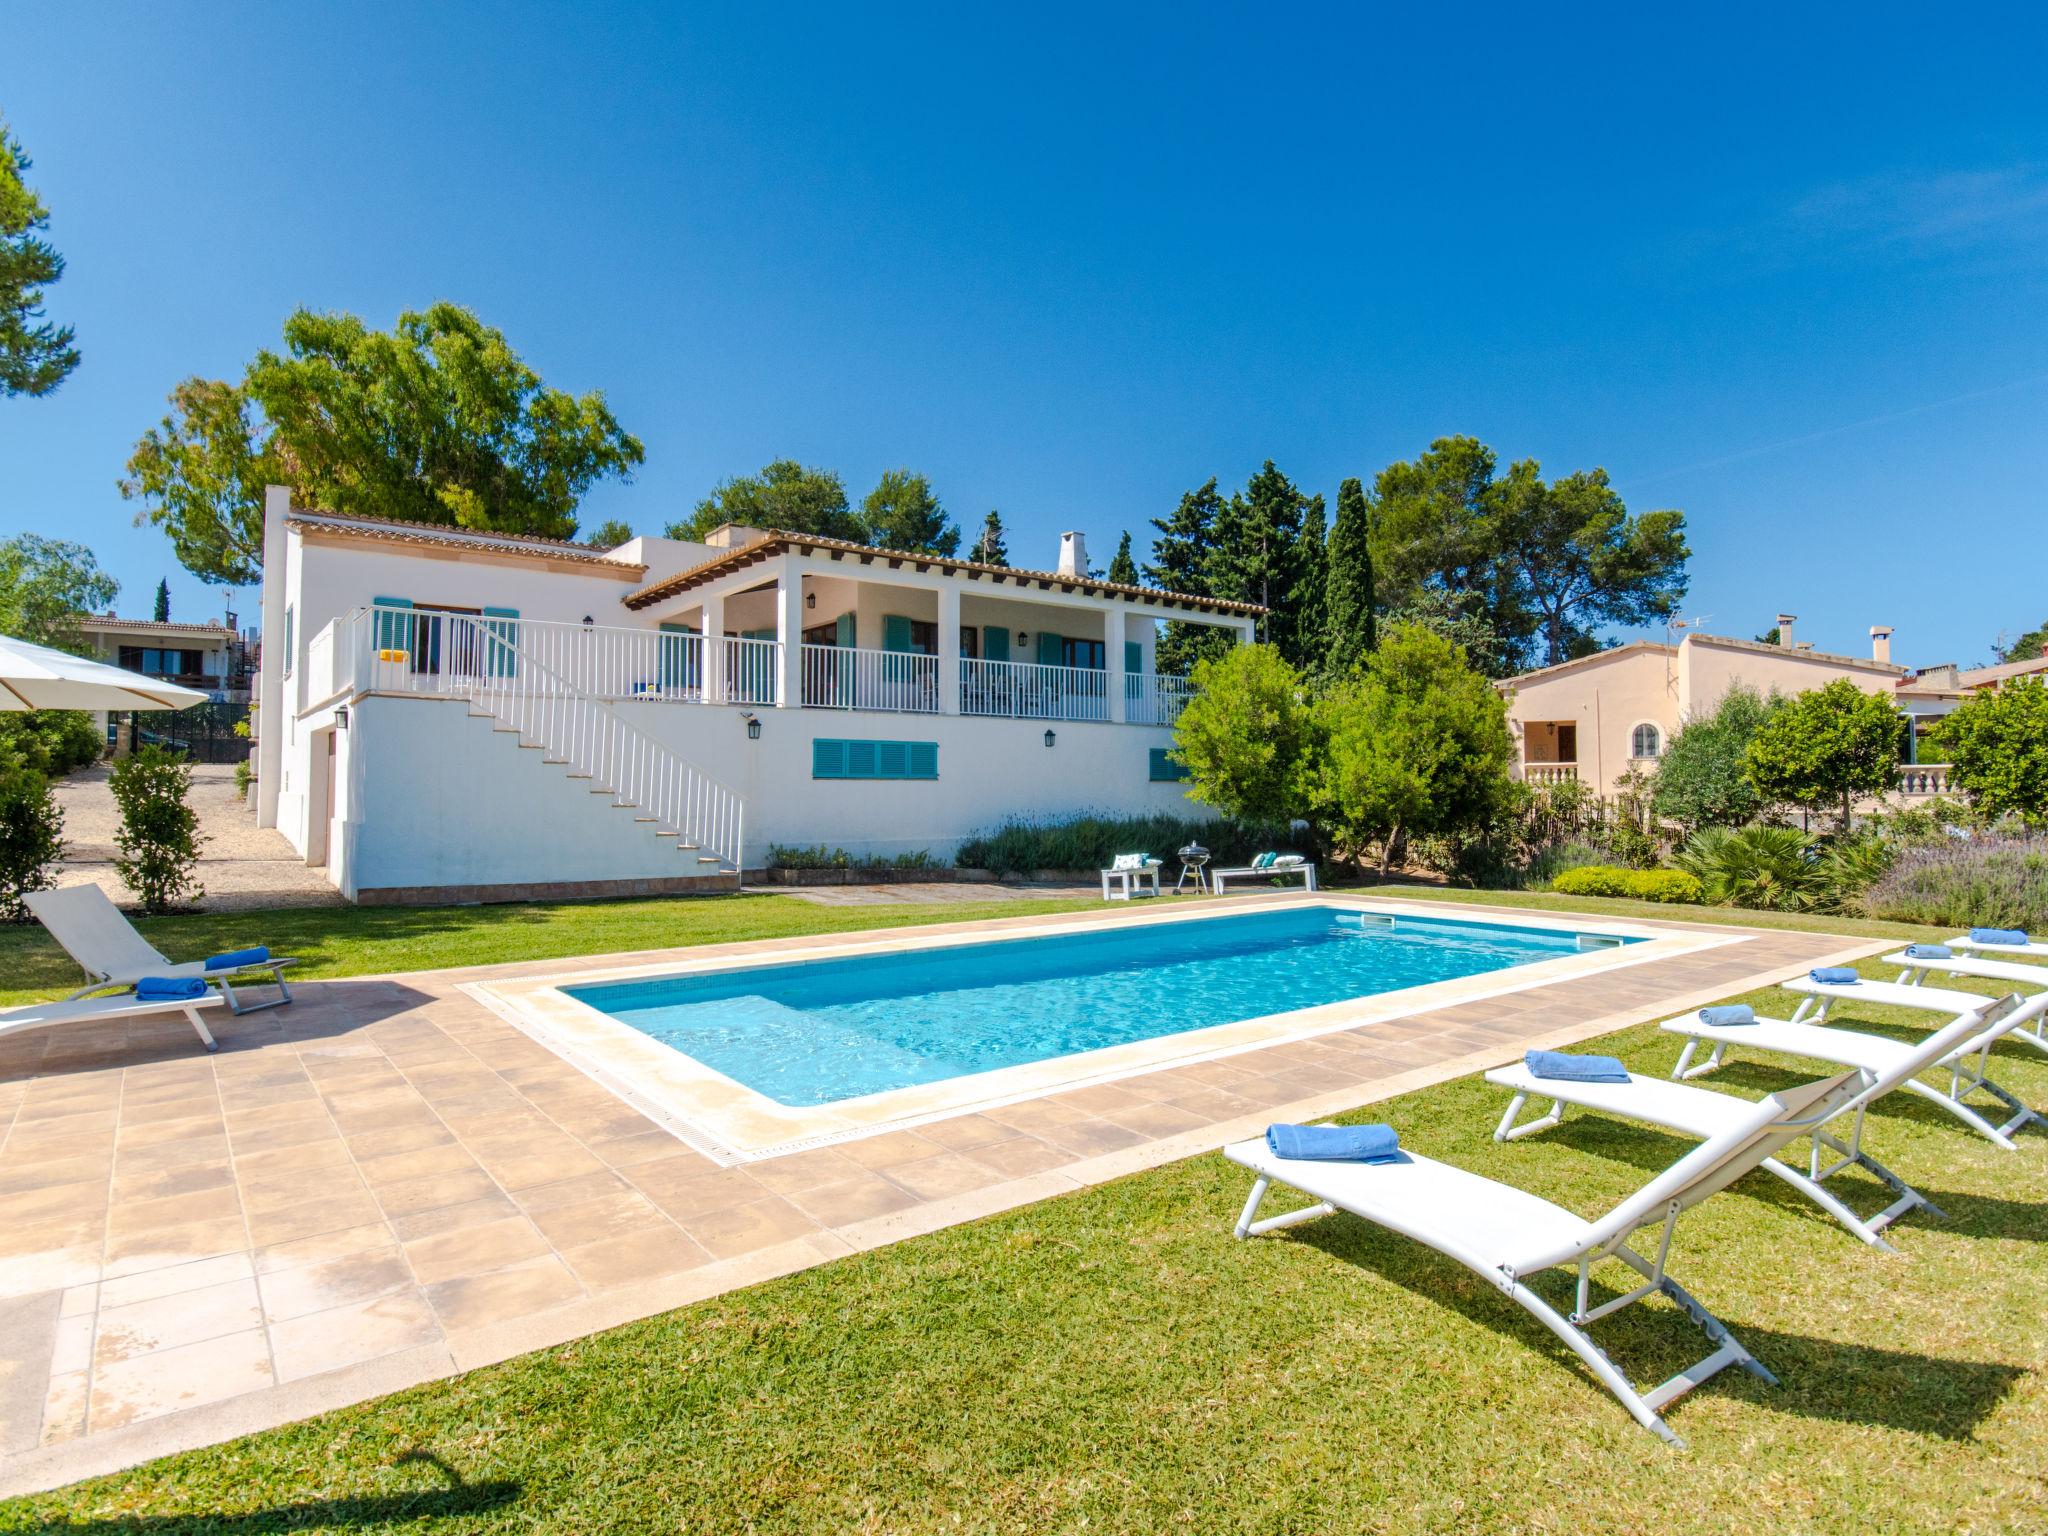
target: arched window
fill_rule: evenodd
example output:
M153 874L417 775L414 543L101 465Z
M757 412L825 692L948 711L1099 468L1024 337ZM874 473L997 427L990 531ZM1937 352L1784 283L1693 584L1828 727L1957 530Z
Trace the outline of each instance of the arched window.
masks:
M1635 726L1632 735L1631 756L1638 759L1659 757L1661 742L1660 732L1654 724L1645 723Z

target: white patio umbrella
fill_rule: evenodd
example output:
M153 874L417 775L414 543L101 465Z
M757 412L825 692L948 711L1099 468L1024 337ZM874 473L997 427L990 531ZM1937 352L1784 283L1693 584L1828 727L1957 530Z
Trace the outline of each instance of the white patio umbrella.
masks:
M203 692L11 637L0 636L0 711L63 709L116 711L182 709L209 699Z

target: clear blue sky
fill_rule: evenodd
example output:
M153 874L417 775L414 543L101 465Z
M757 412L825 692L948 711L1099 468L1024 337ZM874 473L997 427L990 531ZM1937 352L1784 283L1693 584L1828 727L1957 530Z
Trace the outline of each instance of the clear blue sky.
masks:
M1051 561L1061 527L1085 528L1098 559L1210 474L1238 484L1266 457L1321 492L1460 430L1554 472L1604 464L1636 508L1682 507L1696 553L1688 608L1723 633L1754 634L1785 606L1824 648L1862 650L1868 624L1895 623L1901 660L1979 659L1997 634L2048 619L2048 99L2039 13L1863 8L1822 19L1792 9L1442 12L1428 8L1157 11L824 8L97 5L51 8L10 30L0 107L28 148L70 270L48 307L77 328L85 364L53 398L0 402L0 525L89 541L140 613L164 573L181 616L219 609L114 491L126 452L183 375L234 377L295 305L351 310L378 324L442 296L475 307L559 387L602 390L649 453L644 472L585 505L653 532L723 478L785 454L839 469L856 498L894 464L924 469L964 527L999 506L1017 558Z

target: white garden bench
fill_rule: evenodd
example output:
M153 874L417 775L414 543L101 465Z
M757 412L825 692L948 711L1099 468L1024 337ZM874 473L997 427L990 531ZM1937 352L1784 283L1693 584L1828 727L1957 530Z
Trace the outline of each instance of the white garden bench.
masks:
M1311 892L1317 891L1317 866L1296 856L1267 863L1234 868L1213 868L1208 871L1212 895L1224 894L1226 878L1267 878L1286 875L1299 875L1305 880L1305 889Z
M1135 855L1117 855L1112 867L1100 871L1103 900L1131 900L1136 895L1146 894L1142 886L1146 880L1150 881L1150 896L1160 896L1160 873L1163 861L1139 854ZM1113 882L1120 888L1113 894L1111 887Z

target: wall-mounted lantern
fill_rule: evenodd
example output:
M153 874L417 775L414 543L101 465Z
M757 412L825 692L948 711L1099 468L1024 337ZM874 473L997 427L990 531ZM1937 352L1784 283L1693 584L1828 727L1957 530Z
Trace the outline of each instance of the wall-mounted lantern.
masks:
M1044 746L1049 749L1055 746L1056 739L1055 732L1051 729L1047 729L1044 734Z
M805 605L807 609L815 610L817 603L817 596L815 592L807 592L805 596Z
M335 714L335 722L337 729L346 730L349 726L349 707L344 705L336 707Z
M761 735L761 723L757 716L751 711L744 711L742 717L746 723L746 734L749 740L759 740Z

